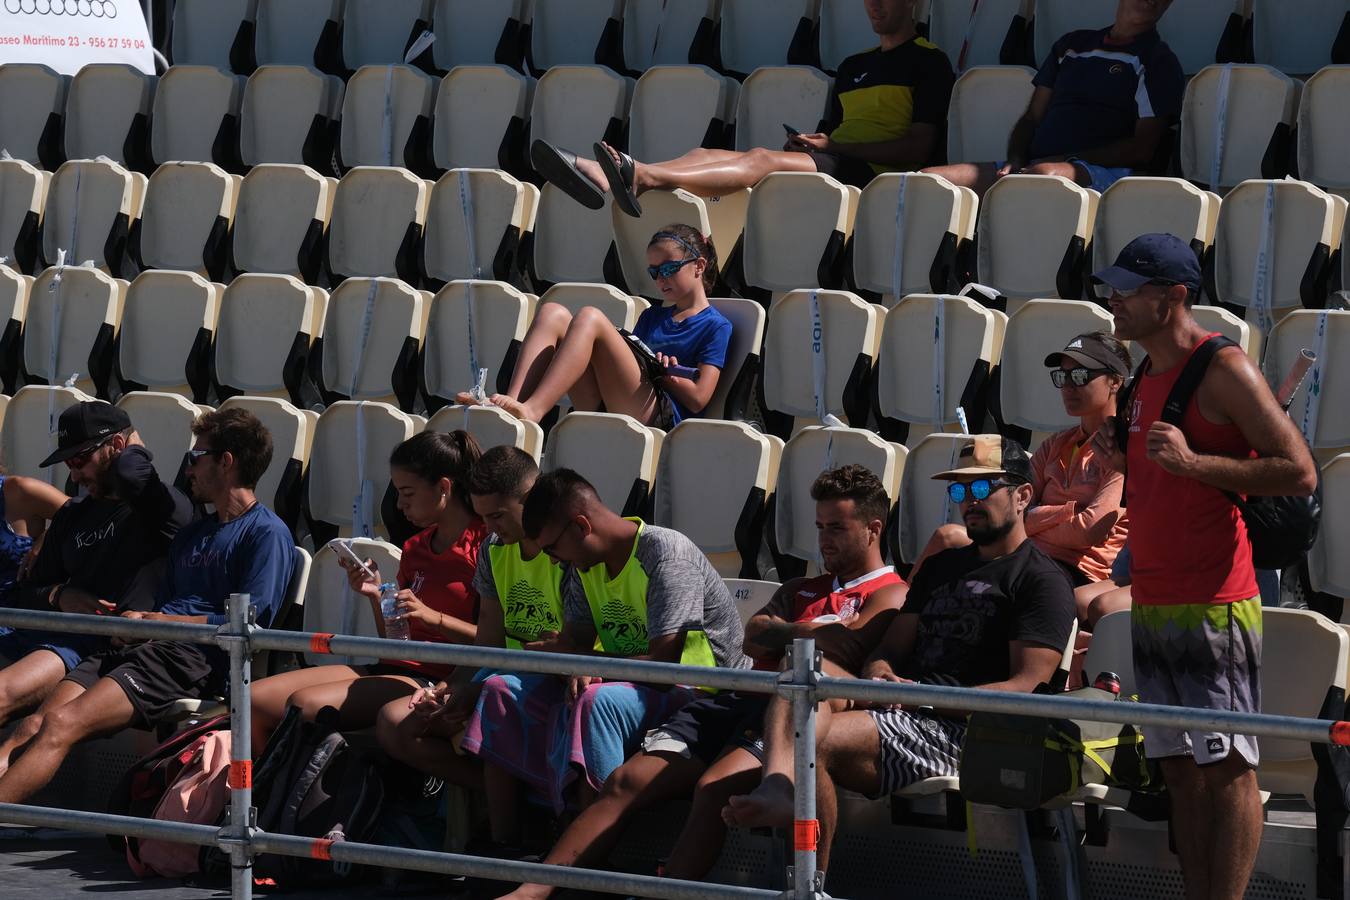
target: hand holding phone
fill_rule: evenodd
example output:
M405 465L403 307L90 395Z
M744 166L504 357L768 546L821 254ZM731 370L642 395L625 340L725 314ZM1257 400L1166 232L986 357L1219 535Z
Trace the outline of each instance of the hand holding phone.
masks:
M328 542L328 546L333 549L339 558L358 568L369 578L377 583L379 582L379 577L351 548L350 543L340 538L336 538Z
M789 137L797 137L801 132L793 127L783 122L782 126Z
M665 367L665 374L672 375L696 381L699 374L698 369L681 365L671 365Z

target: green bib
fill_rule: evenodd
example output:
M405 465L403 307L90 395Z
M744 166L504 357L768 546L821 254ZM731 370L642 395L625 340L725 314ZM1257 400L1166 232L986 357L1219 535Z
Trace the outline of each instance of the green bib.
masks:
M629 518L638 525L638 533L626 564L617 577L609 581L605 565L600 563L587 570L577 572L591 610L600 644L605 652L625 656L645 655L649 652L647 621L647 602L648 578L636 557L636 550L644 525L641 519ZM686 636L680 663L693 666L716 666L716 661L706 635L703 631L689 631Z
M503 608L507 648L520 650L523 640L534 641L541 632L561 632L563 620L560 587L562 569L551 561L547 554L539 553L531 560L522 559L519 544L489 544L488 549L494 582Z

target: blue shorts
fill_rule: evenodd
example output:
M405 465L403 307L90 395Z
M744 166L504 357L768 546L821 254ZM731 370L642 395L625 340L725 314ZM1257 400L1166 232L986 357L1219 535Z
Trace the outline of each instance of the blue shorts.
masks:
M61 659L67 672L73 670L85 656L105 647L105 639L97 635L58 634L53 632L21 630L0 626L0 662L12 663L36 650L43 649L53 652Z
M1090 181L1089 187L1099 192L1103 192L1117 181L1133 174L1131 168L1114 168L1100 166L1086 162L1078 158L1070 157L1067 161L1087 174ZM996 170L1006 165L1006 161L997 161L993 164Z

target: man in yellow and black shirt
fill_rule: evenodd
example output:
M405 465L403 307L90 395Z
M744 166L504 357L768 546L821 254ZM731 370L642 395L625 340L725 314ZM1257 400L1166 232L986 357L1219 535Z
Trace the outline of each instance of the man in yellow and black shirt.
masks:
M642 163L606 144L595 145L609 154L603 165L538 140L531 147L531 159L538 173L588 208L603 208L605 191L611 191L619 208L633 216L641 213L636 198L648 190L681 188L700 196L718 197L752 186L773 172L821 172L849 185L864 187L877 172L917 169L932 163L940 148L954 76L947 55L916 32L914 14L917 0L861 0L880 46L844 59L836 76L833 101L822 132L791 134L781 151L758 148L743 152L700 148L668 162Z

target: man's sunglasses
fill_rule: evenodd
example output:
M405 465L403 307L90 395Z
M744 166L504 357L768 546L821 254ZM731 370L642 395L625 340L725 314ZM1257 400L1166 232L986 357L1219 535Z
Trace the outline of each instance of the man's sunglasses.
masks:
M1056 388L1062 388L1071 383L1077 387L1084 387L1096 378L1110 373L1109 369L1089 369L1081 366L1066 370L1060 368L1050 369L1050 375L1051 381Z
M69 469L76 469L83 468L91 459L97 451L111 442L112 436L89 448L66 459L66 463Z
M667 261L655 266L651 265L647 266L647 271L650 277L654 280L661 278L667 279L671 278L684 266L693 262L697 261L700 257L692 257L681 260L673 260Z
M1163 279L1151 279L1137 288L1126 290L1118 290L1103 282L1095 283L1094 292L1099 299L1108 300L1114 297L1125 299L1133 297L1141 293L1145 287L1151 286L1170 287L1180 282Z
M190 466L195 465L197 461L206 456L219 456L221 451L213 449L201 449L196 448L188 450L188 461Z
M967 483L963 482L950 482L947 487L947 492L950 500L955 503L961 503L971 498L981 501L987 499L996 488L1013 487L1013 483L997 479L980 478Z

